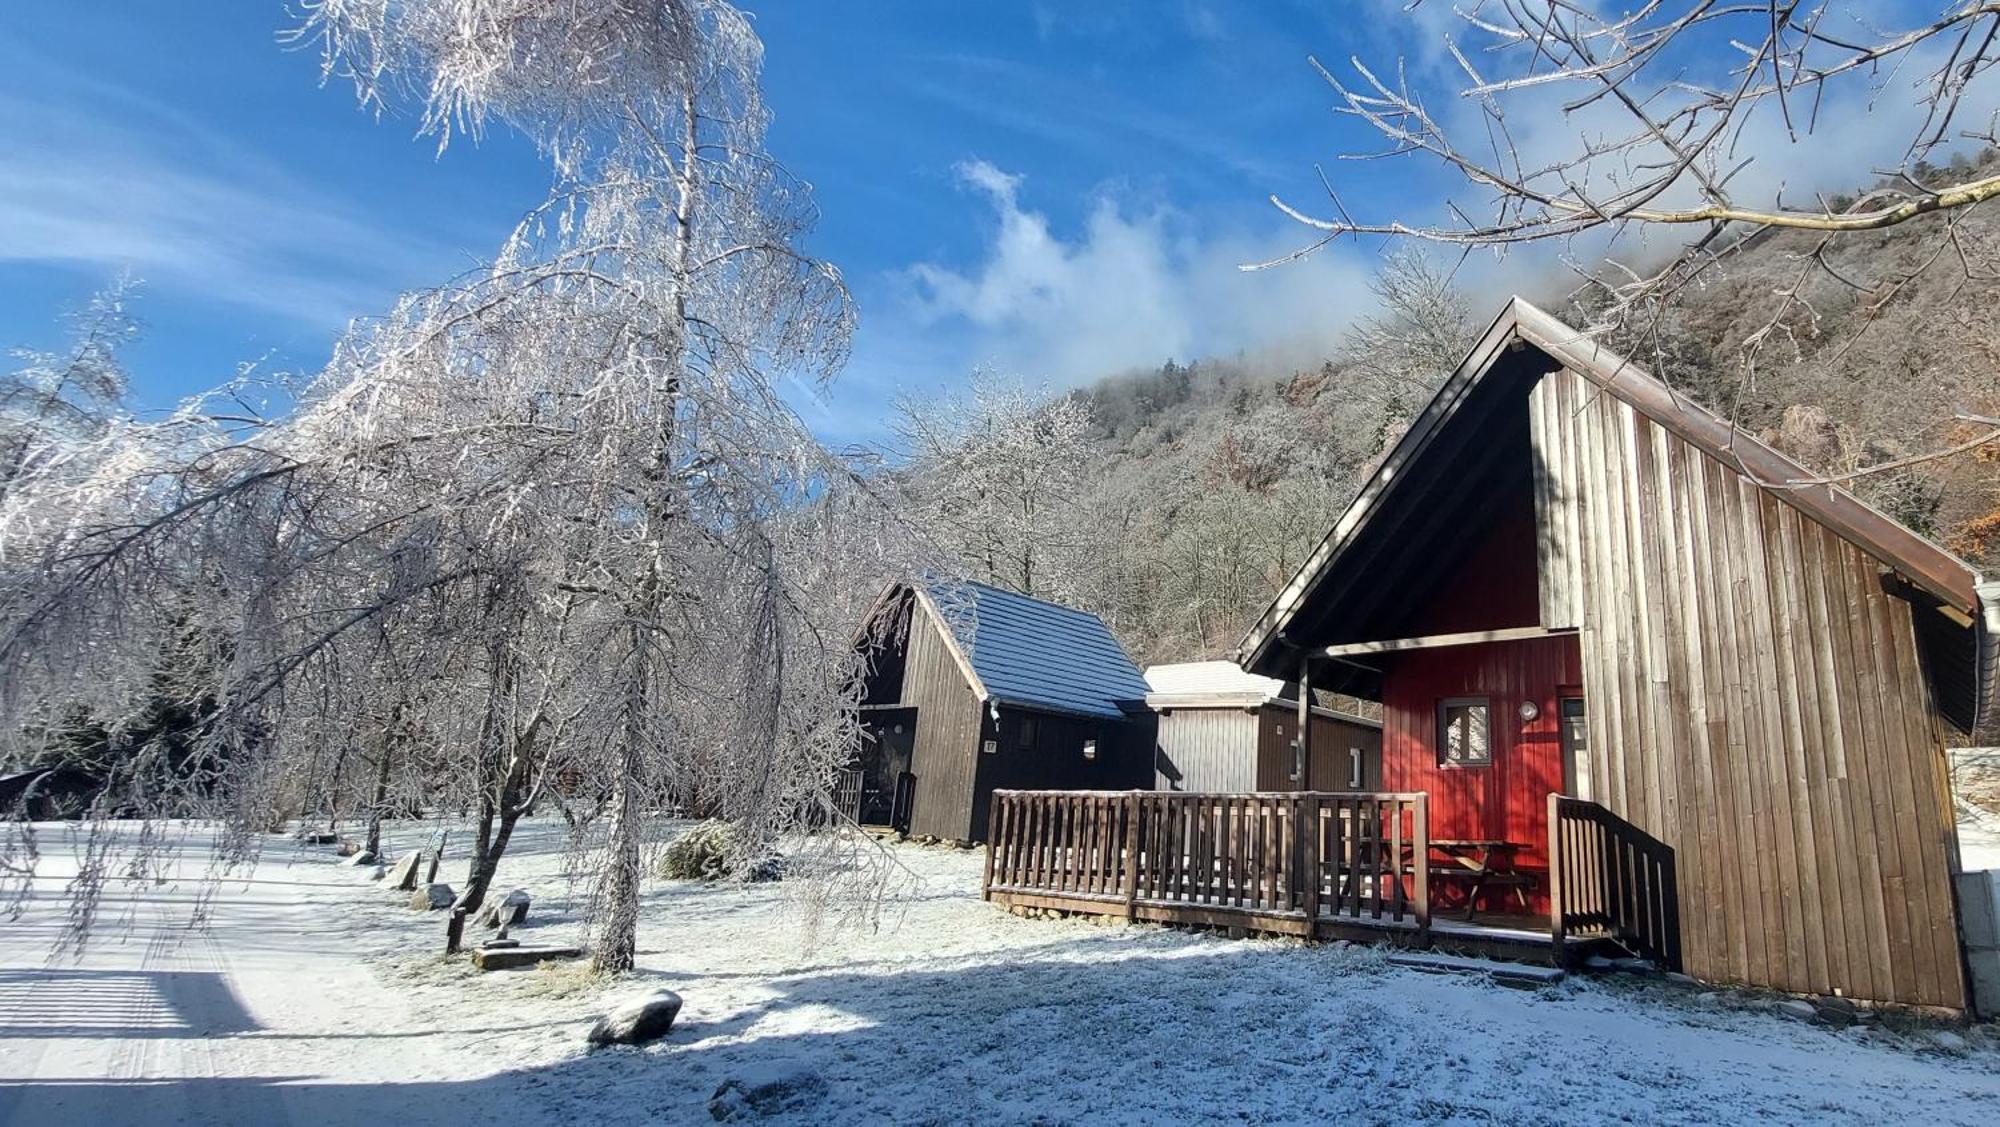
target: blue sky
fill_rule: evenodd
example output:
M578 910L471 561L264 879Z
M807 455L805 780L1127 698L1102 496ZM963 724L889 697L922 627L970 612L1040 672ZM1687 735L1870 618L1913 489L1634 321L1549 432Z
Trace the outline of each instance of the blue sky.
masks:
M1310 357L1361 309L1377 247L1347 247L1297 266L1245 276L1234 265L1294 248L1303 233L1264 202L1272 191L1309 203L1321 198L1313 165L1367 140L1330 112L1333 96L1305 60L1408 56L1437 65L1439 5L1406 16L1397 4L1157 0L1151 3L768 2L748 4L766 44L772 151L816 188L823 219L808 248L842 268L859 299L863 322L848 371L824 399L800 407L829 438L871 437L894 395L947 387L981 364L1062 387L1130 367L1266 347ZM197 4L14 0L0 14L0 346L53 344L59 317L124 268L144 279L145 341L133 352L138 402L154 408L229 378L241 362L310 371L348 318L384 310L400 290L434 284L481 261L546 187L548 174L528 146L501 132L438 154L408 120L361 113L349 88L319 84L316 54L280 43L290 17L278 0L210 0ZM1397 161L1335 168L1356 207L1438 197L1437 186Z

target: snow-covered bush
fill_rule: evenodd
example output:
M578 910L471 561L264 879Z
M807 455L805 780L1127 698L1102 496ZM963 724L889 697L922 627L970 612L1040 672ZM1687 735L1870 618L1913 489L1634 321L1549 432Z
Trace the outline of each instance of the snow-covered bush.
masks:
M680 835L665 848L659 867L659 875L671 879L704 880L708 881L737 878L753 881L778 880L782 874L782 859L766 849L759 849L738 825L719 819L711 819L702 822Z

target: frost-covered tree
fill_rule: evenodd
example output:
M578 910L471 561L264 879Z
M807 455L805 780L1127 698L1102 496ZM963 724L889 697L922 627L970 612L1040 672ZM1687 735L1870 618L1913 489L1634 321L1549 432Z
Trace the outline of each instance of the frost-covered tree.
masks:
M548 152L555 184L484 269L401 301L389 315L351 332L290 414L270 421L193 405L173 419L116 436L116 455L79 483L47 473L0 522L10 552L33 561L0 592L0 651L16 713L79 692L126 693L163 623L131 612L172 577L222 673L202 739L228 751L227 810L246 829L298 804L325 808L360 790L373 824L391 801L465 805L478 813L464 909L484 895L516 820L558 786L603 814L586 822L596 965L612 972L632 966L648 812L691 796L748 828L759 846L808 817L852 745L851 584L872 579L884 546L854 531L885 524L829 518L876 499L813 440L779 393L781 380L828 380L844 358L853 312L838 274L799 247L814 217L807 192L765 152L760 45L740 11L712 0L548 4L518 0L325 0L302 29L371 105L414 104L439 143L501 120Z

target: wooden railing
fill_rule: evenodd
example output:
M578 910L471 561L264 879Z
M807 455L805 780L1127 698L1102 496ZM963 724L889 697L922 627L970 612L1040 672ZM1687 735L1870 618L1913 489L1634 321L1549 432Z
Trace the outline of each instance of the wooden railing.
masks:
M1171 921L1215 924L1236 921L1263 928L1309 934L1317 920L1369 921L1426 929L1429 925L1427 808L1423 794L1290 793L1229 795L1146 792L996 791L991 811L985 894L1065 902L1084 910Z
M1673 849L1595 802L1551 794L1548 800L1551 932L1560 951L1567 936L1607 936L1668 970L1681 969L1679 906Z

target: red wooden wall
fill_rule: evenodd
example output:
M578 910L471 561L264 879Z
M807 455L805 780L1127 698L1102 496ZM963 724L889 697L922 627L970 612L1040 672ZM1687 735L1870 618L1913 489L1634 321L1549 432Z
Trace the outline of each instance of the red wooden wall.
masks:
M1429 793L1429 831L1432 838L1495 839L1521 842L1531 846L1517 856L1522 869L1546 870L1547 794L1563 789L1558 689L1580 683L1581 659L1577 638L1566 637L1443 648L1403 654L1386 673L1384 687L1383 782L1388 791L1421 791ZM1439 767L1437 760L1436 708L1443 697L1487 697L1490 705L1491 764L1484 767ZM1523 701L1534 701L1540 713L1533 721L1522 722L1518 709ZM1497 910L1502 906L1498 894L1490 893L1484 904ZM1536 896L1533 910L1546 911L1546 897Z

